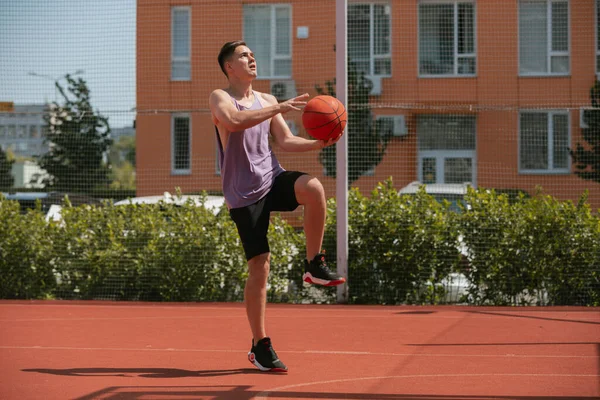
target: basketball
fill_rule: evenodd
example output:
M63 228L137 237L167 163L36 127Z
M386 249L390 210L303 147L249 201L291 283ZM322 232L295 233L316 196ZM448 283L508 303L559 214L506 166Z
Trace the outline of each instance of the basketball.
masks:
M302 123L308 134L315 139L322 140L328 140L342 134L347 122L347 115L345 107L339 100L334 97L326 95L320 95L311 99L304 108L302 115Z

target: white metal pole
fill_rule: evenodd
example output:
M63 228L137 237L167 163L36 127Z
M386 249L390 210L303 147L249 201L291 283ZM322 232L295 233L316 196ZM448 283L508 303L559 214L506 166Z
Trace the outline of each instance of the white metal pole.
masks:
M337 214L337 272L344 277L348 278L348 192L347 147L348 143L347 136L348 126L346 126L344 134L341 139L337 142L336 149L336 192ZM348 113L347 78L347 0L336 0L336 97L345 105ZM337 287L337 303L345 303L348 301L348 286L349 282Z

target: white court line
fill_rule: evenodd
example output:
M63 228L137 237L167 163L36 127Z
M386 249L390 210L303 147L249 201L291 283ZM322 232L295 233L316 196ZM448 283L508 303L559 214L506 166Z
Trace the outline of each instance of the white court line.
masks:
M492 377L502 378L509 377L532 377L555 378L598 378L600 375L588 374L509 374L496 373L492 374L435 374L413 375L384 376L372 377L359 377L331 380L302 383L278 387L266 390L258 394L254 399L266 399L272 393L290 389L309 386L340 383L370 380L395 379L437 378L469 378ZM342 392L339 396L343 396ZM491 394L489 397L493 397Z
M192 319L222 319L241 318L246 319L245 311L241 310L245 314L235 315L200 315L178 316L150 316L128 317L100 317L46 318L48 317L32 318L0 319L0 322L38 322L61 321L108 321L113 320L117 321L124 320L166 320L171 319L175 320ZM530 317L534 318L537 316L513 315L497 315L493 316L473 315L462 315L450 316L436 315L431 318L440 319L483 320L499 319L499 317L512 318L525 318ZM600 323L600 318L590 317L560 316L556 318L573 318L570 321L548 318L548 322L566 322L564 323L596 321ZM322 318L317 315L290 315L289 313L279 315L272 312L268 316L268 318L299 319L307 319ZM327 319L338 318L343 319L350 318L354 319L359 318L382 318L382 315L363 314L365 315L348 314L350 315L328 315ZM411 318L423 319L427 317L416 315L403 315L398 317L404 320Z
M536 306L532 306L527 309L517 310L495 310L491 308L472 306L465 306L462 310L459 305L452 309L445 310L443 306L438 310L411 308L388 306L388 308L379 308L378 306L358 305L342 306L334 304L327 305L305 304L271 304L270 312L277 312L280 307L290 306L290 310L305 312L312 312L316 310L320 313L325 312L337 313L342 310L346 313L366 312L370 314L377 313L388 314L392 313L404 317L430 317L439 318L438 313L467 313L476 318L485 317L476 312L495 312L494 316L485 316L486 319L498 316L514 317L529 316L528 314L537 314ZM20 303L13 304L0 302L0 310L4 307L29 307L34 306L67 308L65 307L85 308L117 308L174 309L230 310L237 310L245 312L244 303L234 306L205 306L201 303L174 305L121 304L114 303L108 304L69 304L67 299L64 304L49 304L41 302L24 304ZM590 314L589 310L551 310L547 311L540 307L545 312L555 313L563 317L576 314ZM585 318L600 319L600 308L597 316ZM460 315L446 318L462 318Z
M405 357L451 357L455 358L460 357L467 358L474 357L479 358L483 357L500 358L562 358L593 359L600 358L600 355L536 355L512 354L440 354L406 353L372 352L340 351L303 350L301 351L287 350L282 350L277 353L298 354L339 355L362 356ZM80 351L119 351L162 352L190 352L213 353L246 353L248 350L216 349L188 349L166 348L117 348L83 347L51 346L0 346L0 350L4 349L9 350L57 350Z

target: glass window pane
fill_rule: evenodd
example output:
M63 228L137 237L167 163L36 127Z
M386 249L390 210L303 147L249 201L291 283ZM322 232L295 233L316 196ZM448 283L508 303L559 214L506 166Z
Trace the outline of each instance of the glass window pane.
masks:
M475 74L476 70L476 61L474 57L469 57L467 58L459 58L458 61L458 73L461 74Z
M190 62L188 61L174 61L176 62L172 62L172 79L189 79L191 72Z
M551 72L556 73L568 73L569 71L569 57L567 56L552 56L551 59Z
M270 6L256 6L244 5L244 39L250 49L254 52L256 60L258 76L272 76L271 63L271 10Z
M185 170L190 168L189 139L189 118L183 118L179 117L174 119L174 138L173 143L174 147L173 151L174 159L173 165L176 170Z
M275 60L274 63L274 72L273 76L291 76L292 62L290 59L282 59L280 60Z
M390 53L390 9L389 5L376 4L374 7L374 55L384 55Z
M474 28L474 8L473 4L467 3L462 3L458 5L458 54L474 53L475 49Z
M19 138L23 138L27 137L27 133L28 131L27 126L23 125L18 125L17 128L17 137Z
M568 168L568 116L565 114L553 114L553 167L560 169Z
M471 116L433 115L424 115L417 118L417 124L418 146L419 150L474 150L476 143L476 118Z
M568 30L568 2L552 2L552 51L568 51L569 47L568 38L569 35Z
M452 74L454 70L454 33L453 24L454 6L451 4L421 4L419 10L419 35L420 73L425 74Z
M422 183L428 184L432 184L437 182L436 173L436 158L422 158Z
M545 113L522 113L520 121L520 161L522 169L539 170L544 170L548 168L548 115Z
M391 61L388 57L383 59L376 59L375 62L375 72L374 70L375 75L391 75L392 71L391 70Z
M36 125L31 125L29 128L29 137L32 138L38 138L40 137L39 132L39 127Z
M368 62L370 58L370 6L366 4L352 4L348 6L348 55L351 61L356 63L357 62L366 63L367 69L365 70L361 69L359 70L368 74L370 73Z
M291 55L291 32L290 9L286 7L277 7L275 13L276 17L275 26L275 36L276 40L275 45L275 53L278 55Z
M188 10L178 10L173 11L173 57L189 57L189 39L190 35L189 18L189 14Z
M457 183L472 182L472 158L468 157L462 158L445 158L444 163L444 183Z
M548 71L547 62L547 31L546 2L534 1L521 1L519 4L519 41L520 73L545 73Z

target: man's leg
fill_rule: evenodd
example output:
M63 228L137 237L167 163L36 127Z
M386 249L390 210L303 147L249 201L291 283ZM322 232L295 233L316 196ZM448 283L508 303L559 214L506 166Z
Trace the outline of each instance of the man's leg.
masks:
M298 203L304 206L304 226L306 241L306 249L305 272L302 279L306 282L326 286L334 286L343 284L347 279L328 269L324 256L321 252L323 241L326 217L326 202L324 189L321 183L317 178L307 175L302 175L296 181L294 185L295 195Z
M244 298L247 316L252 334L252 346L248 354L248 360L262 371L287 372L287 367L279 359L272 346L270 338L266 336L265 319L267 283L270 269L270 252L267 237L270 213L267 198L264 198L253 204L245 207L230 210L230 214L236 225L243 244L248 265L249 275L244 288Z
M248 260L249 275L244 290L244 296L247 316L255 343L266 337L265 322L266 296L267 282L270 266L270 253L263 253Z
M270 253L263 253L248 260L249 272L249 276L246 282L244 293L247 316L251 329L253 337L251 350L248 354L248 358L250 362L262 371L285 372L288 370L284 363L279 359L271 343L271 339L266 336L265 323L266 298L267 282L270 265Z
M307 175L302 175L296 181L294 185L295 192L298 203L304 206L304 228L306 239L306 256L307 260L312 260L317 254L321 252L323 240L326 215L326 202L324 189L321 183L317 178Z

